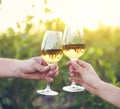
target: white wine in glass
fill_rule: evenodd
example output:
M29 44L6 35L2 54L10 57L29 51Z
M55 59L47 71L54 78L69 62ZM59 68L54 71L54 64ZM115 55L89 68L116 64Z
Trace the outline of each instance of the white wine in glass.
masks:
M62 49L62 32L58 31L47 30L45 33L42 44L41 49L41 55L44 60L49 64L47 65L51 65L56 63L60 60L61 60L63 54ZM58 92L51 90L50 85L50 83L48 83L46 88L42 90L37 90L37 93L44 95L54 96L59 94L58 93Z
M76 61L77 60L84 54L86 46L84 42L83 35L84 37L84 33L82 29L83 28L80 28L72 26L70 27L71 26L66 26L64 33L63 40L63 48L62 46L64 54L72 61ZM85 88L81 86L75 84L77 83L73 82L72 83L70 86L64 86L63 89L64 91L71 92L77 92L84 91Z

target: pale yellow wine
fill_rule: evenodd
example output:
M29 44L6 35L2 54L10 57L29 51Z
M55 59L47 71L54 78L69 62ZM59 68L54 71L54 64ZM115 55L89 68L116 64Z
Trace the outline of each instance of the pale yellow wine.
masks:
M61 59L63 54L62 49L51 49L47 50L42 50L41 53L42 58L48 63L51 64L56 63Z
M74 58L78 58L82 56L84 54L86 46L85 44L69 44L67 45L63 45L63 51L66 56L71 59Z

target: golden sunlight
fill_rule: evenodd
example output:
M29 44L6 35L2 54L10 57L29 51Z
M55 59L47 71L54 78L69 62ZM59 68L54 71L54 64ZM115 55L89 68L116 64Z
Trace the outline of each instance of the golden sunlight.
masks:
M79 24L80 26L85 27L89 29L96 29L99 27L98 22L100 22L104 25L115 26L119 26L120 24L120 16L119 9L120 11L119 3L120 5L120 0L48 0L48 3L45 5L43 1L44 0L2 0L2 3L0 11L0 31L4 30L9 27L15 27L17 21L21 21L24 20L25 16L30 15L34 15L36 21L41 18L45 20L48 19L55 18L53 17L58 17L62 19L65 23ZM53 13L46 16L44 12L43 11L44 7L47 7L51 9ZM35 7L33 9L32 6L34 3Z

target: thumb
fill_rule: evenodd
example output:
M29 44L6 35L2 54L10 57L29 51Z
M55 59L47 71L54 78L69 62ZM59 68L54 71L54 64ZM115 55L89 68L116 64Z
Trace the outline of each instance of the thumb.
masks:
M48 72L50 68L50 66L41 66L40 68L39 66L39 71L42 72Z
M43 72L48 72L50 68L50 66L45 66L41 65L38 63L34 64L33 66L36 71Z

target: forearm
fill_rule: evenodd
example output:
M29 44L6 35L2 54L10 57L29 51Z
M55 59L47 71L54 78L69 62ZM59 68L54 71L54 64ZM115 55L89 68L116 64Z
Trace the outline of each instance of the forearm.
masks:
M0 58L0 78L14 77L17 77L17 73L19 69L19 63L22 61L13 59Z
M116 106L120 107L120 88L117 87L102 81L98 86L96 93L98 96L104 99L110 103Z

